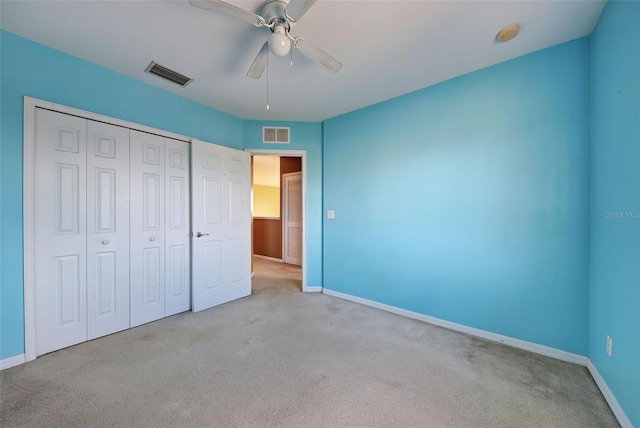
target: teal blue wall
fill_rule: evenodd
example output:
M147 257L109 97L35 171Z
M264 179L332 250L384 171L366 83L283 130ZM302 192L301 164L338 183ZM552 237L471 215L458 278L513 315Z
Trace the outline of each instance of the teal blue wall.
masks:
M244 140L244 148L283 150L307 150L307 226L306 230L307 236L307 286L322 286L322 123L298 122L266 121L245 121L243 130ZM277 126L290 127L291 144L262 144L262 126Z
M0 33L1 69L0 104L1 138L1 181L0 204L2 215L1 231L0 324L0 359L24 353L23 301L22 178L23 124L23 96L29 96L161 129L236 148L242 148L242 120L93 64L3 31Z
M591 198L591 267L589 357L609 386L634 426L640 427L640 1L623 2L611 1L605 8L591 38L592 91L591 96L592 115ZM606 334L613 338L613 358L606 356Z
M473 327L583 355L587 355L589 232L589 81L590 53L587 37L508 61L407 95L324 121L324 209L335 210L335 220L324 219L323 281L326 288Z

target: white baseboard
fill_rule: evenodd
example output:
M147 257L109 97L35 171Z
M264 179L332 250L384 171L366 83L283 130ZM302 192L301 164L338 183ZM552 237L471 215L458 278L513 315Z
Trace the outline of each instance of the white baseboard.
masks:
M283 259L280 259L262 255L257 254L253 254L253 256L259 258L271 261L280 263L284 263Z
M587 362L587 367L596 384L597 385L622 428L633 428L631 422L603 378L600 374L595 366L589 358Z
M323 290L322 286L307 286L304 291L304 292L311 293L319 293L323 292Z
M8 369L9 368L22 364L26 362L25 354L21 354L1 360L0 361L0 370Z
M549 357L583 366L587 366L588 357L522 340L470 327L411 311L335 291L324 288L322 292L328 295L358 303L375 308L422 321L431 324L491 341L508 345L513 347Z

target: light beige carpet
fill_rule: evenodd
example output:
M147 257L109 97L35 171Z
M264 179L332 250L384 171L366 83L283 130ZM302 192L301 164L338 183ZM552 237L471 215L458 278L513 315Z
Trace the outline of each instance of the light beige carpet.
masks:
M43 356L32 362L0 372L1 427L79 427L102 426L139 427L321 427L614 427L618 424L585 368L502 346L324 295L300 293L300 269L257 259L253 296L199 313L185 313Z

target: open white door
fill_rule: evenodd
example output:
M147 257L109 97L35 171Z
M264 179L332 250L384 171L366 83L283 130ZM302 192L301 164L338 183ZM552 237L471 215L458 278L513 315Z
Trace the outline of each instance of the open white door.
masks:
M296 172L294 173L288 173L283 175L283 206L282 215L283 221L283 260L285 263L302 266L302 172Z
M249 295L251 291L251 263L250 154L245 152L193 139L191 145L192 212L192 310L196 312Z

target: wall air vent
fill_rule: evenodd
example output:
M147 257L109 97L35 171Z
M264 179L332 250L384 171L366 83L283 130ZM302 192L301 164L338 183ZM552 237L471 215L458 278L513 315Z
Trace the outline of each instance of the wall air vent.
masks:
M145 71L149 73L153 74L177 84L183 87L187 86L193 79L183 75L177 72L158 64L154 61L152 61Z
M263 127L263 143L290 144L290 127Z

